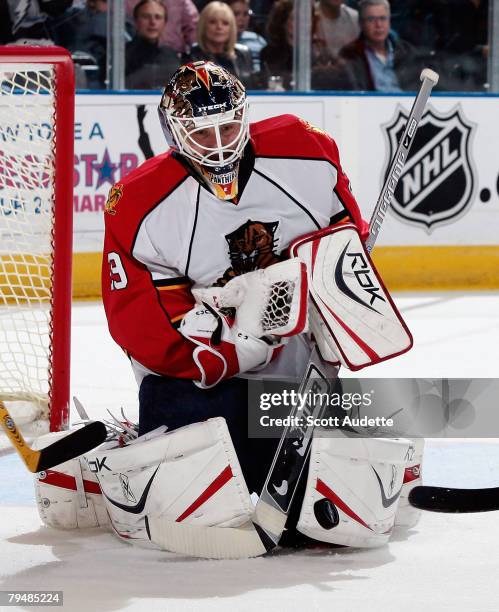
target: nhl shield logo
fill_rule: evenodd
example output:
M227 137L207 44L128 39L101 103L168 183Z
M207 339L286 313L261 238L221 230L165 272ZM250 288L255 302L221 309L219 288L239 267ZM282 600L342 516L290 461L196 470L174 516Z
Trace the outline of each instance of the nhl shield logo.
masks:
M475 189L475 175L470 156L470 143L474 125L464 120L460 105L447 114L438 113L430 107L422 117L420 124L392 200L391 209L399 218L409 223L423 226L429 231L440 224L449 223L464 213L472 202ZM393 120L383 127L389 143L389 155L391 161L408 118L408 113L399 106Z

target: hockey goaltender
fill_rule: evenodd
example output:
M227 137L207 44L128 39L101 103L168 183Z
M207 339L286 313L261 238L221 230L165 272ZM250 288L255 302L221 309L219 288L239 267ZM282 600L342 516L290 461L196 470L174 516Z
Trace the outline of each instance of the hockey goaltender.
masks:
M279 440L249 438L247 430L247 397L248 377L300 380L314 342L325 362L357 369L400 354L412 347L412 338L364 248L368 232L340 162L337 145L331 136L294 115L282 115L250 124L245 89L231 73L209 61L181 65L166 86L159 105L159 117L169 150L145 162L112 187L105 209L105 238L103 264L103 299L110 332L130 360L139 388L138 438L132 423L122 421L108 441L92 453L37 476L36 489L40 513L45 524L63 528L106 527L128 543L139 543L202 556L217 556L228 533L242 533L253 520L254 506L251 494L260 494ZM406 438L361 437L339 427L332 437L313 436L309 460L289 511L279 546L300 546L312 542L361 547L381 546L388 542L394 525L414 525L418 512L407 504L407 491L419 481L422 445ZM212 553L203 554L199 547L210 540Z

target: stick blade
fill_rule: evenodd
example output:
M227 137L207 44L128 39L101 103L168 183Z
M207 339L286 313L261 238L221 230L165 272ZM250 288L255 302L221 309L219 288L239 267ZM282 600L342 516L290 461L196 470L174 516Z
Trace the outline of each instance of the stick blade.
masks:
M422 510L446 513L468 513L492 511L499 510L499 487L478 489L465 489L425 486L417 486L410 492L409 501L413 506Z
M260 536L260 532L250 520L239 527L209 527L175 522L164 518L148 515L146 519L147 532L151 541L163 550L200 558L215 559L240 559L260 556L266 553L267 549Z
M77 430L44 448L39 451L39 459L35 471L44 471L71 459L75 458L91 450L102 443L106 439L107 433L105 425L99 421L95 421Z

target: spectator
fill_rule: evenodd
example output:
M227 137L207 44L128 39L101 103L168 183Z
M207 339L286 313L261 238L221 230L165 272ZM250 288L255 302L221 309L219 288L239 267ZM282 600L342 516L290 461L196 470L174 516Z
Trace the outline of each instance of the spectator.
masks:
M197 34L198 42L192 46L190 57L190 61L209 60L227 69L241 80L247 89L255 87L256 81L253 75L251 53L247 47L236 42L237 38L237 29L234 14L227 4L219 1L213 1L206 5L200 14Z
M72 7L56 20L51 21L51 30L55 42L71 51L76 64L83 65L86 77L86 86L78 82L78 86L85 86L92 89L101 89L105 87L106 69L107 27L107 0L87 0L84 7Z
M325 46L331 57L336 57L341 48L351 42L359 36L360 32L358 16L358 12L350 7L346 6L342 0L319 0L316 9L316 36Z
M254 32L249 29L250 17L251 17L250 0L226 0L227 4L231 7L235 17L237 29L237 42L248 47L251 53L253 64L253 68L254 72L260 72L260 53L262 48L266 46L266 40L260 35Z
M0 45L4 45L11 42L13 39L12 28L12 24L9 9L6 0L0 0Z
M196 40L196 31L199 15L198 11L192 0L164 0L164 4L167 12L168 18L167 23L159 39L159 45L169 47L178 53L188 53L192 45ZM126 9L128 17L132 18L134 8L140 0L125 0L126 4Z
M400 37L419 49L429 55L434 52L436 40L438 36L436 18L436 11L440 0L390 0L392 34L394 30Z
M282 81L282 87L287 90L292 89L293 58L293 30L294 26L293 19L293 0L277 0L271 10L267 25L267 38L268 42L267 46L262 49L260 56L263 74L266 76L268 84L275 77L279 77Z
M437 70L441 72L442 78L439 84L443 89L459 91L465 91L483 89L487 78L488 36L488 0L438 0L434 10L439 35L436 45Z
M46 0L42 2L35 0L24 0L20 2L16 0L2 0L0 8L0 16L2 22L0 26L0 43L13 42L28 44L54 44L47 26L47 20L51 17L57 17L72 5L72 0Z
M359 5L359 17L361 33L358 38L341 49L340 55L348 64L355 83L355 89L362 90L372 90L386 92L395 92L410 89L417 89L418 85L421 66L416 52L412 46L403 40L390 35L390 6L387 0L360 0Z
M276 78L281 80L283 89L287 90L292 89L294 21L293 0L277 0L270 13L268 25L268 45L261 51L262 72L270 88L274 90ZM353 81L344 62L330 55L322 42L315 37L315 19L312 19L312 66L311 83L312 89L331 90L341 89L345 90L352 89Z
M250 4L252 12L251 21L253 30L258 33L264 36L266 35L266 30L269 16L273 7L275 0L251 0Z
M126 46L125 60L126 87L133 89L145 89L160 88L169 80L180 64L179 55L169 47L159 45L159 40L167 22L167 10L160 0L140 0L134 9L133 13L136 35Z

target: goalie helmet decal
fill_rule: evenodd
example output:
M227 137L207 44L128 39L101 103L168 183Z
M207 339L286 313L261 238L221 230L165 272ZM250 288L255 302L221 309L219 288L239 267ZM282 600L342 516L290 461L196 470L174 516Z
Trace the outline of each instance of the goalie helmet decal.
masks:
M212 62L199 61L181 66L173 76L165 88L161 104L161 108L170 109L175 116L191 116L195 117L213 114L233 109L245 100L245 91L240 81L230 73Z
M182 65L175 73L165 88L158 110L161 124L168 143L170 147L201 166L217 169L215 174L220 175L220 170L240 160L249 136L249 129L246 93L243 85L236 77L223 68L209 61L201 61ZM203 143L202 138L210 131L214 136L209 144ZM224 180L219 178L219 184Z

